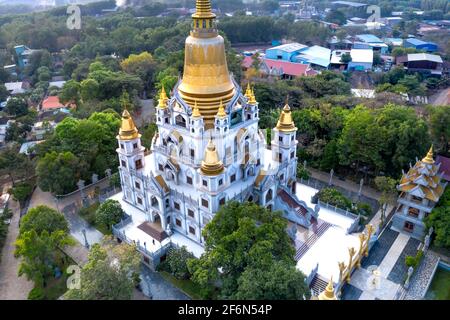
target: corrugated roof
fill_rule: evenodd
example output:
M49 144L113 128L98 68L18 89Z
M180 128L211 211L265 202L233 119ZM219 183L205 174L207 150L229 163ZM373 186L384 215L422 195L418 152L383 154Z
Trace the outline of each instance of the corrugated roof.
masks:
M269 69L270 69L282 70L282 73L286 75L292 76L296 76L307 75L307 71L310 69L310 65L308 64L294 63L285 61L268 59L263 60Z
M414 54L409 54L407 55L408 59L408 61L421 61L426 60L438 63L443 63L443 62L442 58L438 55L436 55L425 53L418 53Z
M371 49L352 49L350 52L350 54L352 58L352 62L359 63L373 63L373 56L374 58L373 50Z
M355 36L362 41L366 42L367 43L383 43L383 41L379 38L376 36L372 34L363 34Z
M293 52L301 50L305 48L307 48L307 46L299 43L291 43L287 44L284 44L279 46L273 47L267 50L279 50L287 52Z
M405 41L410 43L416 46L421 45L435 45L436 47L436 44L432 42L426 42L416 38L408 38L410 39L405 39Z

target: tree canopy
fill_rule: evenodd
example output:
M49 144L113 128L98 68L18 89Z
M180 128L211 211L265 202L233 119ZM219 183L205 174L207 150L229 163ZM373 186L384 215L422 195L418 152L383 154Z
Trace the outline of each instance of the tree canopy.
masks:
M205 252L200 259L189 260L188 265L193 281L204 287L215 283L220 280L221 284L221 298L233 298L239 287L242 283L242 295L250 298L251 294L268 296L268 292L261 292L262 288L258 288L259 293L245 293L250 270L258 269L267 272L272 267L276 269L295 265L293 257L295 251L286 232L287 224L286 220L282 218L281 212L272 212L253 203L244 203L230 202L220 209L209 224L205 228L203 232L205 239ZM302 292L303 283L290 282L296 279L304 279L300 272L298 276L286 278L287 283L280 283L279 286L300 286L296 292ZM272 266L275 262L283 263L282 265ZM269 277L269 275L260 275L262 277ZM270 286L265 287L269 290Z

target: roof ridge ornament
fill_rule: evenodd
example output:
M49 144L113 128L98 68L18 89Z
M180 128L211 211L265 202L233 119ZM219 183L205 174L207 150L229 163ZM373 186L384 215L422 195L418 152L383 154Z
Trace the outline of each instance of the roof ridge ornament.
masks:
M422 160L423 163L430 164L434 164L435 162L433 156L433 146L432 144L427 154Z

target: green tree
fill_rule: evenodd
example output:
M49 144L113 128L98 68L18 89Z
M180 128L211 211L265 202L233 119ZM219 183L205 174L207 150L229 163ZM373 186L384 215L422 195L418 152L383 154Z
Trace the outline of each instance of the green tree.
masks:
M19 117L27 114L28 112L28 105L24 99L22 98L14 97L10 99L9 99L6 105L5 111L10 115L12 116Z
M102 224L106 226L111 229L113 225L119 223L124 215L124 212L119 202L115 200L108 200L103 203L99 207L96 212L96 219L97 223Z
M397 197L397 191L396 186L398 181L389 177L381 176L375 177L375 183L377 190L381 192L381 195L379 199L380 206L381 212L381 221L383 225L386 220L386 216L388 205L394 205L396 201Z
M434 242L437 246L446 248L450 248L450 188L447 188L441 197L438 204L426 218L425 220L427 228L433 227L435 236Z
M430 124L432 136L437 146L439 151L446 153L450 152L450 106L434 106L429 108L430 116Z
M338 142L339 157L341 165L355 165L357 171L363 165L373 169L377 171L385 169L385 165L381 155L386 150L388 137L386 129L379 126L375 120L374 116L370 110L362 106L356 106L346 118L342 134Z
M144 129L142 135L142 140L141 138L144 147L148 149L150 149L152 140L158 129L156 124L152 123L151 123Z
M19 268L19 276L26 275L29 280L33 280L36 286L41 287L45 287L47 283L46 279L53 275L54 269L57 265L56 262L62 253L58 249L73 243L73 242L64 231L57 231L50 234L46 229L39 235L34 229L20 234L20 236L16 242L16 254L22 258Z
M80 94L80 84L74 80L68 80L64 85L59 95L59 100L60 98L61 103L65 104L70 103L74 103L79 104Z
M341 25L345 24L347 19L346 20L345 14L338 10L332 10L326 15L325 20L325 21L336 24Z
M136 284L136 276L139 272L141 258L135 247L127 244L114 245L110 244L106 245L94 244L89 254L89 261L83 268L81 272L81 289L70 289L65 295L65 299L72 300L131 300L133 296L133 290Z
M9 93L4 84L0 84L0 102L2 102L6 100L6 99L9 95Z
M156 63L153 57L149 52L143 52L137 55L132 54L126 59L121 62L121 66L122 70L129 74L133 74L139 76L145 84L145 88L149 88L150 85L153 81L154 74L156 70Z
M239 278L237 291L232 295L232 299L243 300L301 300L304 298L308 299L310 296L308 287L305 281L305 277L294 265L281 261L275 261L267 268L250 268L245 270Z
M345 53L341 55L341 62L345 64L347 64L351 62L352 61L352 57L351 57L350 53Z
M187 264L187 260L195 258L193 254L187 250L185 246L184 246L180 248L171 248L167 254L167 257L165 262L169 268L171 273L178 279L187 279L191 276Z
M27 183L20 183L15 186L9 190L9 192L13 197L15 201L19 201L22 204L30 197L33 191L33 187L31 184Z
M39 160L37 164L36 171L39 187L44 191L49 191L57 195L67 194L75 189L77 183L84 173L85 168L79 158L70 152L57 153L56 151L52 151Z
M272 212L253 203L243 203L231 202L222 206L213 219L204 229L203 234L206 240L205 245L205 252L200 259L193 259L188 261L188 266L192 276L192 280L206 289L218 281L222 282L221 293L221 298L231 298L237 290L240 278L244 271L257 268L264 270L268 269L274 261L284 262L289 265L296 266L293 259L294 249L286 232L287 222L282 217L281 212Z
M81 82L80 87L81 98L85 101L94 100L98 98L99 94L99 89L100 91L99 85L97 81L93 79L86 79Z
M22 218L20 226L20 233L23 234L30 231L34 230L39 236L45 231L49 232L50 234L54 232L61 231L68 234L69 229L67 221L63 215L57 211L47 206L42 205L37 207L36 207L29 210L26 215Z
M5 175L8 175L14 188L16 181L29 178L33 173L34 170L33 165L30 160L26 155L19 153L20 146L14 143L9 145L0 152L0 172Z

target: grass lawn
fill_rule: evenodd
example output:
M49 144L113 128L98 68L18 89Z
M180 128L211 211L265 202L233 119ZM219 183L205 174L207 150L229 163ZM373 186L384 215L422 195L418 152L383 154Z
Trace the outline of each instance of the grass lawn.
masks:
M168 281L183 291L194 300L200 300L202 299L200 295L201 288L196 284L190 280L181 280L177 279L169 273L165 271L160 271L159 273Z
M434 300L450 300L450 272L442 268L438 268L435 274L429 289L427 293L427 298Z
M98 224L95 218L95 213L99 206L99 203L95 203L87 208L83 208L79 211L79 215L91 225L105 235L111 235L112 231L106 226L102 224Z

